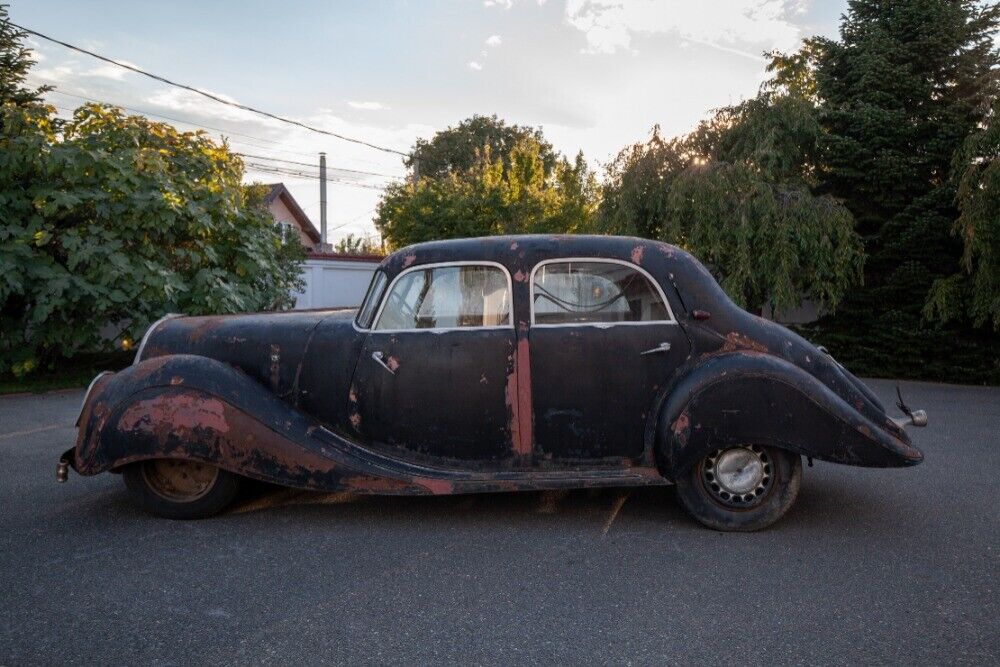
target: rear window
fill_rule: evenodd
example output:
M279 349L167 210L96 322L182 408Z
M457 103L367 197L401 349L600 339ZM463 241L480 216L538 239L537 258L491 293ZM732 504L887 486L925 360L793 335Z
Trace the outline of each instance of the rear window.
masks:
M532 305L533 323L543 325L607 324L646 322L669 322L673 319L661 293L643 273L630 265L597 260L547 262L536 269L532 284Z

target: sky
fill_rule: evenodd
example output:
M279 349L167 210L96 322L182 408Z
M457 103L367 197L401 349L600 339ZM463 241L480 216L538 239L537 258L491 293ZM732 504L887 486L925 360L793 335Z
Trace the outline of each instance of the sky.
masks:
M496 114L509 122L539 127L559 151L572 158L579 150L599 173L624 146L646 139L655 124L667 137L687 132L713 109L753 97L764 78L764 50L794 50L802 38L814 35L835 36L847 0L450 0L320 1L122 0L11 0L10 19L26 27L223 97L334 132L404 152L415 142L475 114ZM382 186L407 174L399 156L352 144L232 108L33 37L28 40L38 62L31 74L32 83L56 86L47 99L65 115L86 99L117 104L186 129L205 128L215 137L226 136L235 151L315 165L322 150L329 164L328 221L330 239L375 233L372 221ZM247 180L284 183L319 227L319 181L250 169ZM315 168L284 164L286 168L314 172Z

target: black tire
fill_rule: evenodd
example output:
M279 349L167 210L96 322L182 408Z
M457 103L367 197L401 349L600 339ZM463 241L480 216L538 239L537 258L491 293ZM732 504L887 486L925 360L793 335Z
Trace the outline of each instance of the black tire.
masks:
M714 450L675 480L677 494L684 508L700 523L714 530L748 532L764 529L779 520L795 502L800 486L802 473L801 456L785 450L755 446L748 446ZM733 458L742 456L751 459L750 453L757 456L753 466L760 466L761 479L751 478L753 488L739 494L731 493L724 483L720 487L721 477L716 476L723 457ZM745 468L739 468L733 474L742 473Z
M170 459L156 459L131 464L123 469L122 476L132 501L142 510L160 517L185 520L206 518L216 514L229 505L239 492L241 478L237 475L208 464ZM170 484L175 478L178 484Z

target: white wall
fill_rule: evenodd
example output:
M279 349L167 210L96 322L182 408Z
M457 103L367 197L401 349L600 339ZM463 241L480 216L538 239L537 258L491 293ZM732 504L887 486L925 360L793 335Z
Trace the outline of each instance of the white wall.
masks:
M303 267L304 291L298 294L295 309L337 307L359 307L379 262L353 261L309 258L305 260Z

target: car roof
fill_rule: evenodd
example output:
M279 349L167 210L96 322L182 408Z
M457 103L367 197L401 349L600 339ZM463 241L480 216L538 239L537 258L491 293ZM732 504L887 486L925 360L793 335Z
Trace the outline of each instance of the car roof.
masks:
M667 243L634 237L594 235L540 235L514 235L453 239L420 243L405 247L387 256L382 263L382 268L392 275L412 266L463 261L500 263L511 270L528 270L540 261L565 257L600 257L626 261L642 266L650 255L682 261L689 256L683 251Z

